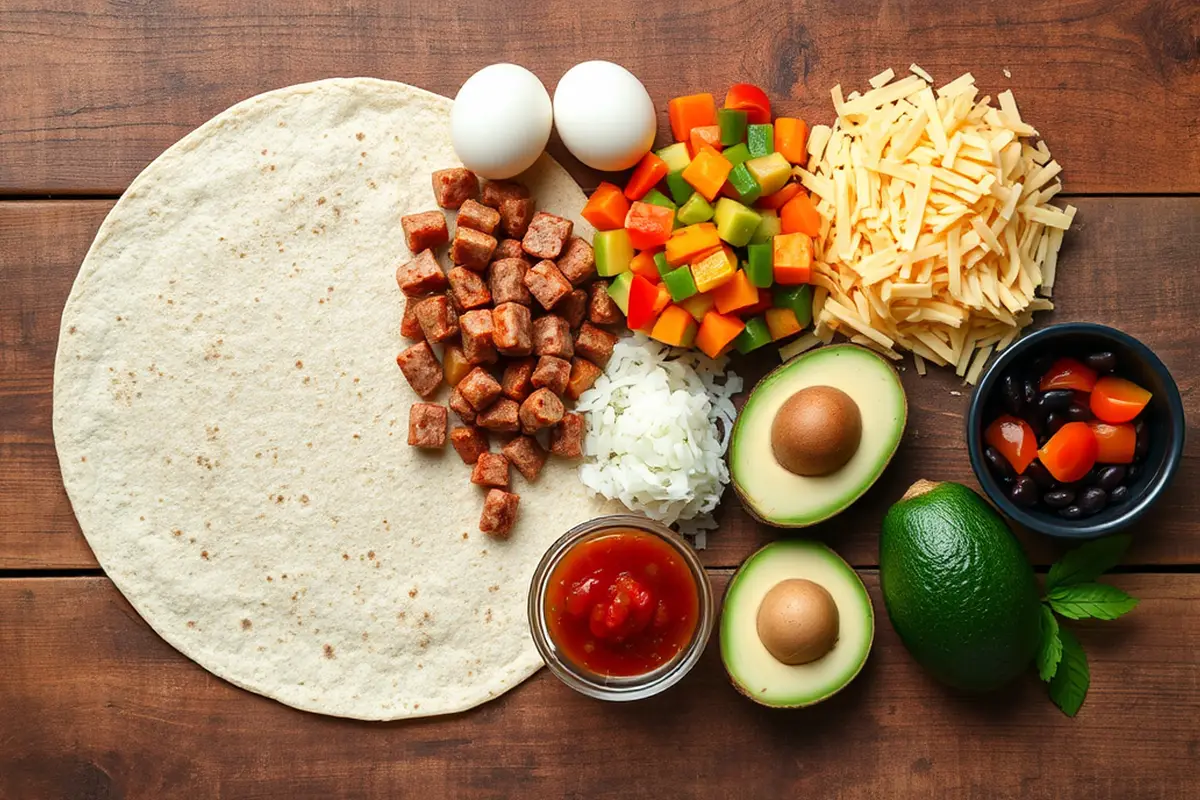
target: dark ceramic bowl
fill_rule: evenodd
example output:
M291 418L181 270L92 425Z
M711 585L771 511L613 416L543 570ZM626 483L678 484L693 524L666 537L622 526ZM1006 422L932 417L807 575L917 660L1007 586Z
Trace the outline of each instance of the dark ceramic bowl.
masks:
M1179 391L1167 368L1149 348L1124 332L1103 325L1088 323L1065 323L1038 330L1007 348L986 370L971 399L967 417L967 438L970 461L977 479L990 501L1005 515L1028 528L1050 536L1067 539L1090 539L1113 533L1132 524L1148 510L1168 486L1180 463L1185 437L1184 413ZM984 457L983 428L1002 412L1000 398L1002 377L1011 370L1025 371L1034 359L1047 354L1073 356L1104 350L1115 352L1118 364L1115 374L1133 381L1153 393L1144 415L1150 427L1150 448L1141 473L1129 486L1132 494L1124 504L1108 507L1093 516L1069 521L1053 513L1019 507L1010 500L1001 481L994 476Z

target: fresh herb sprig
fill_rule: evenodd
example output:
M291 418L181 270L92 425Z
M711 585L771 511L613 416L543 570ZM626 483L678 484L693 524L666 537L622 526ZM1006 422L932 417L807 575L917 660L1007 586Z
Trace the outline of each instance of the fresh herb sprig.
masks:
M1041 620L1041 641L1036 660L1039 677L1049 683L1050 698L1067 716L1075 717L1086 696L1090 681L1090 673L1085 652L1075 636L1061 624L1056 615L1072 620L1087 619L1113 620L1131 611L1140 602L1116 587L1096 582L1097 577L1117 565L1132 539L1128 536L1112 536L1087 543L1073 550L1052 566L1047 577Z

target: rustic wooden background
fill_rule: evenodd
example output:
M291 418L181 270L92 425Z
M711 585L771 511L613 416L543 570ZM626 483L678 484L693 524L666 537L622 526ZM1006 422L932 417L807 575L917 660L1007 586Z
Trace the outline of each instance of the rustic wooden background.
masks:
M1192 0L994 2L826 0L747 3L696 0L679 8L637 0L457 3L284 0L56 0L4 0L0 5L0 798L340 796L725 797L1200 797L1200 567L1200 433L1193 426L1176 486L1140 525L1116 583L1144 599L1137 612L1119 622L1076 625L1092 663L1092 690L1077 720L1062 717L1033 676L999 695L976 699L945 691L914 666L888 625L877 591L877 527L884 509L917 477L971 481L961 430L968 392L947 375L903 375L912 410L906 442L886 476L853 510L813 530L860 569L880 611L875 649L864 673L839 697L807 711L769 711L741 699L726 683L714 647L687 681L659 698L628 706L604 705L576 696L544 672L493 704L454 717L376 726L304 714L234 688L201 670L158 639L105 579L80 533L60 482L51 433L51 381L60 311L92 235L124 186L165 147L226 106L266 89L328 76L367 75L403 80L449 95L475 69L493 61L513 60L537 71L550 89L568 66L587 58L612 58L638 73L660 106L674 93L723 89L737 79L764 84L780 110L827 122L831 85L860 86L877 71L917 62L942 80L970 69L986 92L1010 87L1065 169L1066 193L1081 211L1064 253L1054 321L1093 320L1118 325L1152 346L1176 375L1192 425L1200 418L1197 390L1200 301L1200 4ZM777 534L750 522L732 498L704 556L719 591L743 557ZM1044 539L1026 536L1029 552L1042 569L1059 551ZM758 358L744 372L759 375L769 359ZM598 176L575 169L585 187Z

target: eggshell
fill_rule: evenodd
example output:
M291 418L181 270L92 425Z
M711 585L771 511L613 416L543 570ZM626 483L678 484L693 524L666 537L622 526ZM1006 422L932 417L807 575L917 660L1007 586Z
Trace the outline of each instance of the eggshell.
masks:
M564 144L573 155L585 164L599 170L614 171L626 169L635 165L653 145L657 123L654 105L643 84L625 68L607 61L587 61L574 66L561 78L555 91L553 104L555 125Z
M545 149L552 128L553 109L548 92L537 76L525 68L510 63L497 63L479 70L463 84L456 96L451 113L451 138L456 154L466 167L482 177L495 180L510 178L528 169Z

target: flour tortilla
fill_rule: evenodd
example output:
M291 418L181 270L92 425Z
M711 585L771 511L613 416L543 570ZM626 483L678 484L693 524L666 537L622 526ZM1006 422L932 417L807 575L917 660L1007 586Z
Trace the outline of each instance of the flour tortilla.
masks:
M85 536L108 575L147 622L180 652L236 685L308 711L365 719L395 719L461 711L498 696L532 674L541 664L527 628L526 594L534 566L548 545L572 525L614 509L592 499L576 477L576 464L552 458L534 486L514 477L521 499L519 521L509 542L494 541L477 530L483 495L454 451L421 451L406 444L408 409L417 399L395 365L403 303L394 278L395 265L408 258L399 216L434 208L430 171L457 165L449 137L450 100L400 83L368 79L335 79L270 91L224 111L163 154L138 177L104 222L81 268L64 312L54 383L54 432L64 483ZM581 235L593 233L578 214L586 198L560 166L545 155L524 177L542 208L572 218Z

